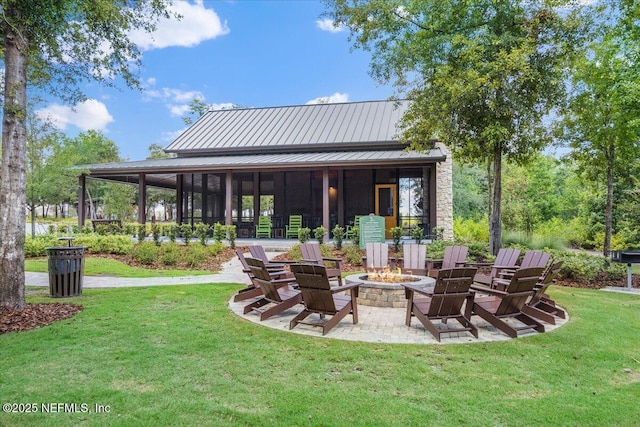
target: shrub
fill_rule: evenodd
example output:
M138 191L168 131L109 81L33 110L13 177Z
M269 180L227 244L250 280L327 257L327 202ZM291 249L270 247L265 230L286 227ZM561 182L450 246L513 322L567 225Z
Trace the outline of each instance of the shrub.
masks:
M156 246L160 246L160 228L158 224L152 224L151 228L152 230L152 236Z
M453 229L454 233L454 237L457 241L472 242L470 241L484 242L489 243L489 230L487 217L486 216L482 219L476 220L472 219L458 218L454 219Z
M147 231L146 226L145 224L139 224L137 228L138 243L139 241L140 243L144 241L147 235Z
M220 253L225 250L225 245L221 242L214 242L213 244L208 246L208 250L210 255L214 257L218 255Z
M322 244L324 240L324 236L327 234L327 230L324 226L320 226L314 229L314 236L316 240L317 240L319 244Z
M392 236L393 242L393 249L396 253L400 251L400 240L402 236L402 228L400 227L394 227L390 229L390 232Z
M345 231L343 227L342 227L338 224L336 224L332 231L334 244L337 249L340 250L342 249L343 242Z
M170 224L168 228L168 235L170 242L171 242L175 243L176 239L177 229L177 225L175 224Z
M420 227L414 227L411 231L411 236L414 240L415 238L415 243L420 244L422 241L424 229Z
M199 240L202 246L206 246L206 242L211 228L208 224L204 223L200 222L202 223L197 223L195 227L195 233Z
M300 243L305 243L309 241L311 237L311 230L307 227L302 227L304 228L300 228L298 232L298 236Z
M200 245L188 246L185 255L185 260L189 268L194 268L198 267L207 259L208 253L208 247Z
M94 253L115 254L128 255L135 244L129 236L117 235L109 235L103 236L95 234L85 234L81 235L78 235L73 242L74 245L82 245L88 247L88 251Z
M133 259L142 264L147 265L151 265L155 262L158 257L158 247L152 242L142 242L135 245L131 250L130 255Z
M160 259L161 263L165 265L170 266L177 264L181 258L182 254L179 246L174 241L169 243L161 246L160 251Z
M188 223L184 223L179 226L180 233L183 239L184 243L184 244L188 246L193 235L193 230L192 226Z
M57 239L52 235L37 235L34 237L32 237L30 235L25 238L25 257L39 257L47 255L45 248L58 245Z
M227 232L227 227L223 226L220 222L216 222L216 224L214 224L213 231L213 236L215 241L219 243L224 239L225 239Z
M353 265L362 265L362 253L358 245L352 244L345 244L342 251L344 260Z
M564 261L560 273L561 278L572 280L581 283L588 283L597 278L607 280L618 280L626 276L626 265L619 263L612 263L609 258L601 256L587 254L586 252L552 251L553 256Z

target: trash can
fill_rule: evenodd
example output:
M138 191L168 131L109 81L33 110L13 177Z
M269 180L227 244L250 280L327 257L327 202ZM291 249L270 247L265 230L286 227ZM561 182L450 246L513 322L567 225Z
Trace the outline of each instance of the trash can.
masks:
M59 240L66 240L70 243L68 247L58 246L45 248L48 255L48 262L49 284L50 297L70 297L82 295L82 285L84 265L84 254L87 246L71 246L71 238L63 238Z

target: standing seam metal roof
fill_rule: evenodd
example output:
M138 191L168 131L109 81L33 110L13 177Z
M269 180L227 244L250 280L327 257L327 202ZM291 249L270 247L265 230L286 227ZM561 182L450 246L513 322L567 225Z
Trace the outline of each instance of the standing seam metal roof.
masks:
M305 105L278 107L220 110L210 111L206 113L165 149L165 151L183 154L196 153L215 153L254 150L259 151L281 149L311 150L319 146L337 146L344 150L353 145L360 146L364 143L382 143L397 144L396 135L399 130L397 126L408 105L407 101L374 101L350 103Z

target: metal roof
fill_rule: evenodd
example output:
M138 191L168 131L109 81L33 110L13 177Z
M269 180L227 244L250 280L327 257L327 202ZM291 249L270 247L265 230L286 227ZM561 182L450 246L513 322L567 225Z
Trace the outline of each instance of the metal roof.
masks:
M366 102L321 104L260 108L233 109L208 111L164 150L181 155L209 153L208 154L250 152L281 152L330 150L369 147L382 147L397 144L398 123L408 106L407 101L372 101Z
M439 162L444 160L445 156L439 148L434 148L426 152L405 151L401 149L368 151L322 152L259 154L229 155L216 156L182 157L115 163L89 165L90 175L95 176L103 176L111 174L157 173L224 170L275 169L293 169L315 167L356 167L365 166L369 167L382 166L389 167L405 165L423 165L427 163Z

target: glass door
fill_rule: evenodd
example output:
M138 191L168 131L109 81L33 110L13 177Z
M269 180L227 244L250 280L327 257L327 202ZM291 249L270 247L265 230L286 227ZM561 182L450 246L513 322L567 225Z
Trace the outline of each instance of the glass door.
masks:
M390 229L397 226L397 211L396 207L397 189L397 184L377 184L375 187L375 214L384 218L385 220L385 238L389 239L391 236Z

